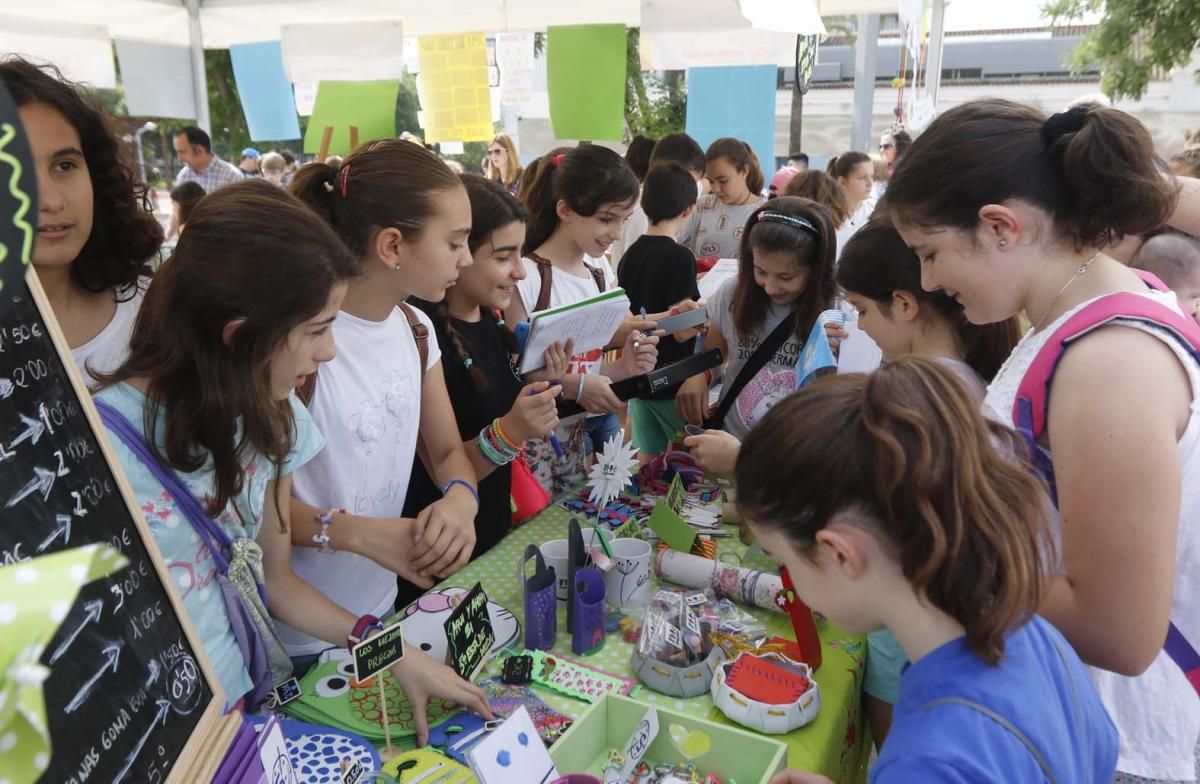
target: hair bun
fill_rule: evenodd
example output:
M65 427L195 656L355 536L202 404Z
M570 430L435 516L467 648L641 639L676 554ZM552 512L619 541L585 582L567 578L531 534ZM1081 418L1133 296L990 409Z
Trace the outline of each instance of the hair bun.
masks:
M1078 132L1084 127L1088 114L1093 107L1089 104L1072 107L1066 111L1057 113L1051 116L1044 121L1041 128L1042 137L1047 147L1051 146L1062 136Z

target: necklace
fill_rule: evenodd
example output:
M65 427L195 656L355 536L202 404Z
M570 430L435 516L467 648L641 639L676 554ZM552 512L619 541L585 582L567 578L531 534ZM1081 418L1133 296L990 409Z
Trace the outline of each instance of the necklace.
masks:
M1087 272L1091 263L1101 254L1099 250L1080 265L1076 270L1074 274L1062 287L1052 300L1043 317L1034 328L1035 332L1040 331L1049 316L1053 311L1056 304L1065 291L1081 276Z

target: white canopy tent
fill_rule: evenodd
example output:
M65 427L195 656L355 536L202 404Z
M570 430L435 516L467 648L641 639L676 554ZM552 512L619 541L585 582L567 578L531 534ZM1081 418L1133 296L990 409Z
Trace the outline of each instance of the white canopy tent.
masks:
M87 70L87 49L78 42L123 39L188 47L191 52L193 96L198 125L209 127L203 49L277 39L284 24L401 20L405 35L415 36L484 30L489 33L543 30L556 25L618 23L652 32L725 33L757 27L794 34L820 32L820 16L896 12L898 0L568 0L455 0L451 3L431 3L426 0L50 0L41 4L26 0L0 0L0 51L20 51L60 62L71 77L100 84L113 73L111 58ZM973 5L986 0L957 0L963 5ZM931 40L931 47L940 52L940 40ZM932 0L936 10L945 0ZM940 39L940 24L933 29Z

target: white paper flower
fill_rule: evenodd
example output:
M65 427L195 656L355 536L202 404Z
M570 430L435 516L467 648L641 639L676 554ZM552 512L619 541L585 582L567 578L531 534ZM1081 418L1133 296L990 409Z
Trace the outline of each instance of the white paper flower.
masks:
M589 487L589 501L596 504L598 508L602 509L619 495L624 488L631 484L633 473L638 468L637 451L632 445L624 442L623 431L619 432L604 445L603 452L590 470Z

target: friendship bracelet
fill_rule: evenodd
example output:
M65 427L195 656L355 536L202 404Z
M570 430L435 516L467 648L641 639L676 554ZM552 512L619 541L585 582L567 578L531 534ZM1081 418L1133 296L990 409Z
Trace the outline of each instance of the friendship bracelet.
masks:
M496 417L491 425L495 434L501 442L501 446L506 446L510 452L519 453L521 447L503 431L501 420Z
M480 499L477 489L467 481L459 478L450 479L441 489L444 497L455 484L462 486L468 490L474 498L478 507Z
M497 467L505 465L511 462L515 459L518 453L511 453L497 447L489 436L491 430L490 426L482 431L477 437L476 442L477 447L484 458L489 462Z
M312 541L319 546L319 551L323 553L327 553L335 551L329 545L330 539L329 530L333 523L333 516L335 513L346 514L346 509L334 508L314 516L314 518L320 525L320 531L312 536Z

